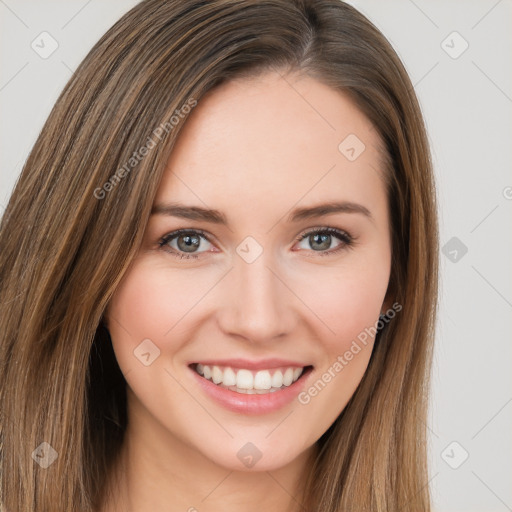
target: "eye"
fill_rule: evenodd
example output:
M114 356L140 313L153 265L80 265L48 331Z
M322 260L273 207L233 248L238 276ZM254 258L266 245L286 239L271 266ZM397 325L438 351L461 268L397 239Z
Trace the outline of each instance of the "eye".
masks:
M182 259L198 259L203 252L214 252L204 248L204 245L212 245L207 236L202 230L188 229L181 229L172 232L164 236L159 242L159 247L172 255ZM297 239L300 242L305 241L310 245L311 249L305 248L307 250L311 250L319 255L331 255L336 253L341 250L351 248L354 244L355 238L345 231L342 231L335 228L325 227L310 230L300 235ZM330 249L332 242L336 239L340 242L334 249Z
M316 228L300 235L297 239L300 242L305 241L309 244L313 251L319 253L319 255L331 255L339 251L353 247L355 238L348 233L335 228L325 227L320 228ZM335 238L340 242L334 249L328 250Z
M165 251L179 258L184 259L194 258L197 259L202 252L207 252L207 250L199 251L197 250L206 244L202 242L205 241L207 245L211 243L205 233L200 230L192 230L180 229L166 235L160 240L159 245Z

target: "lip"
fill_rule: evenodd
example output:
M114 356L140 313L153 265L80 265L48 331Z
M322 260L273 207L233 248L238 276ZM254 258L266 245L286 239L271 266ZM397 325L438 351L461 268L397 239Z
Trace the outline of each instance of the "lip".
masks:
M255 371L269 369L273 369L283 367L298 367L302 368L310 365L307 363L303 363L295 361L273 358L257 361L239 358L235 359L227 359L205 360L193 361L188 366L199 363L203 365L216 366L227 366L239 369L246 369Z
M230 411L248 415L260 415L270 413L278 410L291 403L304 388L307 380L313 369L312 365L305 365L305 370L298 380L289 386L285 388L275 392L263 394L245 394L236 392L219 386L199 375L195 370L192 363L188 368L204 393L218 404ZM238 367L255 370L263 368L269 369L281 366L301 366L295 363L290 364L282 360L272 360L280 363L273 363L274 366L261 366L260 362L252 364L249 368L246 361L240 366L234 365L235 361L239 364L242 360L225 360L222 365ZM214 364L221 365L221 361L218 360L213 363L204 362L204 364ZM268 365L269 360L264 361Z

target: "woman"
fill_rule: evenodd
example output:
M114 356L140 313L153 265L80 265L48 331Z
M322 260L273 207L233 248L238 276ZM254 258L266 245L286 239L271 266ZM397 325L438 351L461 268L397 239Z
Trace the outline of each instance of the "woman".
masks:
M0 229L0 341L1 502L6 511L249 510L367 511L430 510L426 462L425 425L437 295L437 225L433 177L424 125L412 85L398 57L381 33L355 9L337 0L216 0L209 2L144 0L113 26L89 53L61 94L28 159L5 212Z

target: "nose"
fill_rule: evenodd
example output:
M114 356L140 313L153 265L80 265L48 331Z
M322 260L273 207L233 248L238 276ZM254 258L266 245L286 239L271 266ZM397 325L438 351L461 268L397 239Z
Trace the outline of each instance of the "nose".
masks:
M253 263L248 263L237 256L234 261L234 267L224 281L222 302L218 309L218 318L219 326L226 335L237 336L254 343L271 343L291 332L296 318L293 308L294 303L292 291L286 286L284 276L280 273L272 259L269 251L264 251Z

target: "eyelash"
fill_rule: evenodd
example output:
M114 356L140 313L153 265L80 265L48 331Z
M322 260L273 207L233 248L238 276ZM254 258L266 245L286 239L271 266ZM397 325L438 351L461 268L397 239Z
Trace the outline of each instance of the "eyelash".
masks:
M321 227L308 230L297 237L296 240L300 242L312 235L320 233L332 235L342 242L337 248L327 251L314 251L320 256L332 255L337 253L342 250L354 248L356 238L349 234L348 232L329 227ZM200 235L210 243L211 242L207 234L203 231L199 229L179 229L168 234L161 238L158 244L161 249L180 259L198 259L202 253L192 254L194 253L183 253L177 252L173 249L168 251L165 247L168 243L182 234Z

